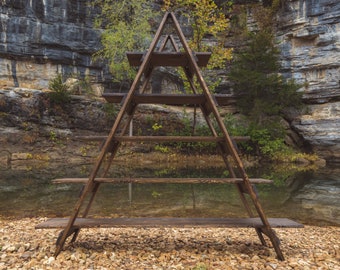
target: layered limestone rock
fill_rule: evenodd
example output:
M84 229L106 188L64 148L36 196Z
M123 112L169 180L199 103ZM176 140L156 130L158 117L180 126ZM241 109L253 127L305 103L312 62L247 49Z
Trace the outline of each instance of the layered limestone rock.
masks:
M340 161L340 156L339 152L340 148L340 2L332 0L309 1L303 0L284 1L283 6L278 15L279 19L277 36L280 43L282 64L282 71L286 77L294 78L297 82L303 85L302 90L304 94L304 99L308 106L308 113L299 117L292 122L293 128L311 145L313 150L321 155L329 161Z
M74 74L82 78L86 76L94 83L104 83L107 73L104 63L97 63L92 60L92 54L100 49L100 31L93 27L94 18L99 13L89 5L91 1L83 0L70 1L40 0L19 0L11 1L5 0L0 2L0 87L22 87L34 89L43 89L48 87L48 81L58 73Z
M36 90L20 88L14 88L10 90L0 90L0 134L9 133L20 133L20 130L25 131L38 131L43 136L48 135L50 131L57 132L63 135L67 135L71 134L71 130L78 129L99 132L105 130L107 133L110 123L104 108L104 102L101 100L90 99L83 96L79 96L73 95L68 103L57 104L53 102L47 93L40 90ZM13 128L19 129L16 132Z
M304 140L308 141L312 147L314 151L327 160L331 162L340 162L340 102L329 102L331 103L308 105L309 113L301 116L294 120L292 124L299 134L303 136Z
M339 52L340 48L340 2L332 0L308 1L299 0L297 1L285 1L284 7L279 13L279 23L277 36L281 44L282 64L282 71L288 77L292 77L299 83L304 84L304 97L308 103L322 103L340 100L340 56Z

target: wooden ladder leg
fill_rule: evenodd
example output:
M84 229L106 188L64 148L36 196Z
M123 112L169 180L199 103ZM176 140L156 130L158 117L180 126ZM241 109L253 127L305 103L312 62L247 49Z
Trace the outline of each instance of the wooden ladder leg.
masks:
M267 220L265 216L260 213L264 213L261 208L256 207L258 200L257 196L252 187L248 181L250 188L252 191L256 202L254 202L254 198L252 198L250 194L247 190L250 189L238 184L236 184L239 195L244 206L250 218L255 216L245 196L245 192L249 194L253 201L256 209L260 216L262 221ZM262 245L266 246L267 245L265 240L263 234L266 234L272 243L277 255L280 260L284 260L282 252L279 245L280 243L275 233L270 226L264 229L260 228L254 228L257 234ZM236 177L235 171L230 164L227 157L230 151L226 144L227 143L218 143L218 149L232 177ZM208 125L213 135L217 137L217 133L209 117L204 113L205 118ZM201 108L203 112L206 111L206 108L202 106ZM233 145L231 145L232 150L236 151Z
M73 230L73 226L76 219L79 213L81 207L87 195L90 191L94 189L94 181L96 177L101 165L105 155L110 148L112 142L124 115L131 109L131 103L133 95L137 88L140 80L147 66L150 61L152 52L156 46L165 25L166 20L168 19L169 15L163 17L163 19L153 41L152 42L138 71L128 93L127 94L122 104L121 108L119 112L103 147L101 151L94 167L89 177L89 179L85 187L83 192L77 202L74 211L69 220L57 244L55 253L55 257L59 254L63 247L67 238Z
M250 206L245 196L244 191L241 185L240 184L236 184L237 189L242 202L250 218L251 216L251 218L255 217L255 216L252 211ZM267 246L266 242L263 236L262 231L260 228L255 228L255 230L258 236L260 241L263 246Z
M61 243L64 232L64 230L60 233L58 238L56 244L57 247L61 245L61 247L59 251L57 249L55 256L56 257L60 252L62 248L68 237L72 235L73 233L73 236L71 240L71 243L76 241L77 238L80 232L80 228L72 228L68 233L63 243L62 242ZM91 192L91 196L82 216L84 218L87 216L93 202L96 194L99 188L100 183L94 183L94 185ZM108 165L105 171L105 175L106 174L112 161L113 157L112 158L113 155L112 154ZM80 198L84 192L85 189L83 189L80 195Z
M280 247L280 241L275 232L271 227L263 211L256 194L249 180L248 181L244 181L244 184L249 193L250 196L254 204L256 210L261 220L262 220L263 226L260 230L263 233L269 238L274 248L276 253L279 260L284 260L284 257Z
M64 246L67 239L69 237L73 234L73 236L70 242L74 242L79 234L80 230L80 228L74 228L73 225L79 213L80 208L87 194L88 194L90 183L87 183L82 191L78 200L77 206L74 213L70 218L69 222L65 229L61 231L57 239L56 244L56 249L53 257L57 257L61 251ZM98 183L94 183L94 185L92 189L92 193L90 201L94 198L96 192L97 192L99 184Z
M91 175L83 191L76 204L73 214L70 218L68 223L64 230L61 232L59 236L56 244L56 248L54 256L57 257L61 251L68 237L74 233L74 235L71 241L75 241L80 231L79 227L78 229L73 227L75 221L78 216L80 209L83 204L85 199L90 192L92 192L92 194L90 198L90 200L86 208L83 216L87 215L95 196L99 186L99 184L94 182L95 176L96 178L97 171L94 171ZM101 163L104 156L105 155L103 155L101 160L97 161Z
M228 155L228 149L225 144L221 143L217 143L217 147L232 177L236 178L236 175L232 167L229 162L227 157ZM241 187L238 183L237 185L237 189L242 202L247 212L250 217L254 217L254 215L245 197ZM204 116L210 130L215 137L219 136L218 135L210 119L207 114L207 109L203 106L201 104L201 109L204 113L205 111ZM255 228L255 230L257 234L262 245L266 246L266 243L262 233L261 229L257 228ZM197 91L194 84L192 79L189 80L189 81L194 92L197 93Z
M272 228L271 230L271 236L269 237L271 241L276 252L277 256L279 260L283 261L285 260L284 256L280 247L280 241L275 232Z
M73 226L79 212L79 210L90 188L92 183L87 183L87 184L83 192L78 200L78 201L73 214L70 218L68 223L64 230L61 232L58 238L56 245L56 249L53 257L57 257L61 251L68 237L74 233L76 229Z
M255 217L255 216L245 196L244 191L244 190L240 184L236 184L236 187L239 195L244 207L246 210L250 218ZM255 230L258 236L260 241L263 246L266 246L266 242L263 236L262 232L260 228L255 228ZM231 174L232 177L236 178L236 177L235 173L227 159L226 157L224 160L227 165L228 169Z
M250 217L254 216L250 208L244 195L244 191L245 192L249 195L253 202L256 210L259 216L263 223L263 227L261 228L255 228L255 229L262 244L266 246L266 243L264 238L263 235L264 234L268 237L272 244L279 260L284 260L284 257L280 247L280 241L275 232L271 227L266 217L258 200L257 194L256 193L253 187L250 183L249 181L244 181L243 185L237 184L241 199L244 203L245 206L248 205L250 212Z
M82 216L84 219L87 216L93 202L97 191L98 191L100 183L96 183L95 184L92 191L91 196L87 205L86 209L84 210L84 214ZM80 228L78 228L74 230L74 232L73 236L71 240L71 243L75 242L80 232Z
M279 260L284 261L285 259L280 247L280 240L273 229L271 228L262 228L262 231L270 240L276 253Z
M230 164L227 157L228 155L228 150L225 144L223 143L218 143L218 148L226 166L227 166L229 172L232 177L236 178L236 175L234 170ZM251 208L246 198L244 193L245 191L241 184L236 184L237 190L241 199L242 202L250 218L251 217L255 217ZM255 230L257 234L262 245L266 246L266 242L263 236L262 232L260 228L255 228Z

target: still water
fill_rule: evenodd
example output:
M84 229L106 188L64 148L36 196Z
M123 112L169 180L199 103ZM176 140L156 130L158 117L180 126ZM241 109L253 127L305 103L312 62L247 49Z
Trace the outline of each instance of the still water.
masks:
M238 217L247 216L234 185L228 184L168 184L102 184L98 192L90 212L90 216L149 216L198 217ZM340 226L340 168L329 166L318 170L294 173L288 170L278 171L274 174L272 168L266 168L247 170L251 177L260 177L274 180L274 185L258 185L257 189L264 211L268 217L286 217L309 225L333 225ZM68 216L73 208L82 185L78 184L52 184L51 179L66 177L87 177L93 165L71 165L63 164L57 167L40 166L9 168L0 168L0 216L30 217L39 216L55 217ZM179 168L166 166L161 164L151 169L139 167L131 167L123 169L119 166L111 168L110 176L163 177L224 177L224 167L194 167L186 166Z

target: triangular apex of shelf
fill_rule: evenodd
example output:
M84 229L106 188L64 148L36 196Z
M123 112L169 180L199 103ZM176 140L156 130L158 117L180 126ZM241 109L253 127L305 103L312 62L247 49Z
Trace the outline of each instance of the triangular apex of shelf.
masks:
M206 101L206 97L202 94L141 94L135 93L132 98L132 101L137 104L153 104L174 105L203 105ZM223 106L235 104L236 101L235 98L229 95L221 94L216 94L212 95L218 106ZM127 94L125 93L103 93L102 96L107 102L112 103L121 103L124 99Z
M147 227L232 227L255 228L260 228L264 226L260 218L76 218L74 225L75 228L98 228L121 227L140 227L142 228ZM303 228L302 224L296 222L286 218L268 218L268 221L272 227L281 228ZM69 219L67 218L52 218L36 226L35 229L51 228L62 228L66 226Z
M187 67L189 64L189 60L187 54L184 52L153 52L150 61L150 65L154 67L159 66L168 66L179 67L177 66ZM126 53L130 66L140 66L143 61L145 53L141 52L128 52ZM203 67L207 66L208 62L210 58L211 54L210 52L197 52L193 54L198 66Z

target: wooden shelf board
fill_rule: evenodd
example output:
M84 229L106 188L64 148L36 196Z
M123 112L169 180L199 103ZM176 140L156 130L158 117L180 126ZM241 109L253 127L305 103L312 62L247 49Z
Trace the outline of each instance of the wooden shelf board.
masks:
M138 104L153 104L174 105L203 105L206 101L206 100L203 94L141 94L135 93L132 98L132 102ZM121 103L127 93L103 93L102 97L106 99L107 102L112 103ZM223 106L230 105L235 103L235 99L228 95L218 94L213 95L213 96L219 106Z
M77 218L74 223L74 227L79 228L98 228L121 227L198 227L229 227L260 228L264 226L260 218ZM269 225L274 228L303 228L302 224L296 222L286 218L268 218ZM34 228L41 229L65 228L69 220L68 218L53 218L39 224Z
M112 139L121 142L216 142L222 142L225 140L223 137L203 136L116 136ZM106 140L108 136L76 136L76 138L80 140L93 141L99 141ZM233 136L232 139L237 142L243 141L247 141L251 138L248 136Z
M190 183L194 184L205 183L228 183L235 184L244 182L242 178L96 178L93 182L104 183L136 183L140 184L153 183L166 183L179 184ZM79 183L87 183L88 178L61 178L52 180L52 182L56 184ZM259 178L249 178L250 183L255 184L271 184L274 182L271 180Z
M154 67L159 66L170 66L175 67L182 66L186 67L189 63L188 57L185 52L153 52L150 61L150 65ZM143 63L144 54L143 52L128 52L126 53L130 66L139 66ZM198 66L203 67L207 66L208 62L210 58L211 54L210 52L198 52L194 53Z

